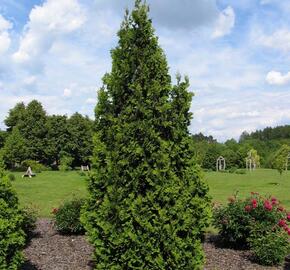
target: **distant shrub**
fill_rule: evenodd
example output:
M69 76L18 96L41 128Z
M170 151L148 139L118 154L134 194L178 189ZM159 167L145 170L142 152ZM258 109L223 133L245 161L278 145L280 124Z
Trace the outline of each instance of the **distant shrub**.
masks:
M0 180L0 269L18 269L23 261L22 249L23 249L25 241L25 235L21 227L23 222L23 218L19 210L18 205L18 200L16 194L12 188L11 183L6 177L1 177Z
M232 167L227 171L230 173L235 173L236 172L238 168L236 167Z
M7 178L11 181L15 181L16 178L14 174L10 173L7 175Z
M80 221L81 209L85 201L84 199L74 198L74 199L64 202L59 208L55 208L51 211L54 215L55 225L57 230L62 233L65 234L80 234L84 233L84 228Z
M83 177L87 175L85 172L81 171L79 171L78 174Z
M234 172L237 174L246 174L246 170L244 169L238 169Z
M36 161L32 160L24 160L21 164L22 168L27 169L29 167L31 167L32 171L36 173L42 173L40 172L45 171L49 169L44 165Z
M290 229L288 226L288 221L290 221L290 213L288 214L276 198L273 197L265 198L256 193L252 193L249 197L244 200L239 199L235 196L229 198L229 203L225 206L221 206L214 211L214 224L218 229L223 243L237 247L241 246L251 248L257 261L262 264L269 265L274 265L282 263L290 250L288 235L290 235ZM283 246L276 247L276 245L281 245Z
M71 164L72 166L73 158L71 156L65 155L61 157L60 161L60 165L58 167L59 170L62 171L68 171L72 170Z

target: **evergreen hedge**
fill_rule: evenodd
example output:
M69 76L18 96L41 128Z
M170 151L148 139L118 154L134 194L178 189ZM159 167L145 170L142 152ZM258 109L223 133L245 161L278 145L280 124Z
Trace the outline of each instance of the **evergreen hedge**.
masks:
M204 258L201 242L204 230L207 227L210 213L210 202L207 185L202 181L199 167L195 164L193 148L188 129L191 117L190 109L192 94L188 92L189 83L187 77L183 80L177 75L177 84L172 86L165 55L159 45L153 29L151 21L148 17L148 6L137 0L131 15L128 11L118 33L119 41L117 46L112 52L112 71L103 77L103 86L99 92L96 110L96 133L94 139L93 169L89 181L89 199L82 219L91 241L95 248L96 269L184 269L201 269Z
M19 210L18 205L18 200L16 194L12 188L10 181L4 176L1 176L0 179L0 269L10 270L19 269L19 267L23 261L22 250L24 246L25 240L25 235L22 229L23 223L23 218Z

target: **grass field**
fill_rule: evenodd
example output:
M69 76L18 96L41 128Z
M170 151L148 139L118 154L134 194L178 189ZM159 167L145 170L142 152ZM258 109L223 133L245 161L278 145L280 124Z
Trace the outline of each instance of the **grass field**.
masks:
M290 210L290 172L284 172L281 177L277 170L265 169L258 169L258 170L242 175L234 174L213 172L205 174L205 178L209 185L210 189L210 193L214 201L222 203L226 202L229 197L238 191L239 196L242 197L248 196L252 191L257 192L263 195L267 196L272 195L276 197L280 200L285 207Z
M21 173L15 173L17 179L13 183L19 197L21 205L33 204L39 211L39 215L43 217L49 216L53 207L58 207L61 202L74 196L86 197L86 182L85 177L79 175L78 172L59 172L52 171L48 172L43 172L31 179L25 178L21 178ZM290 172L284 173L281 178L276 170L261 169L244 175L211 172L205 174L205 178L210 188L210 193L214 201L222 203L226 202L228 197L238 191L241 197L247 196L252 191L258 192L263 195L271 195L276 196L290 211Z
M37 174L37 176L32 178L23 178L20 176L24 173L15 173L16 179L13 184L16 189L21 205L31 205L37 209L40 216L46 217L51 215L51 211L53 207L57 207L65 200L73 197L74 196L79 196L84 197L86 194L86 177L79 175L76 171L68 172L48 171Z

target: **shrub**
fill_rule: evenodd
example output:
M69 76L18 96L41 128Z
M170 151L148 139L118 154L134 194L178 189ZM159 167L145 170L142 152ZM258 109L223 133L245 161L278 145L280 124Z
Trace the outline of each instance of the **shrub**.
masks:
M219 229L220 236L223 243L230 246L237 247L243 247L247 245L247 239L250 234L249 222L250 224L250 216L245 214L245 206L248 204L244 201L238 200L236 196L234 196L229 198L229 203L226 207L222 206L215 209L214 214L214 220L213 220L215 227Z
M0 269L18 269L23 261L22 250L24 246L25 240L25 235L21 227L23 222L23 218L19 210L18 205L18 200L16 194L12 188L10 181L6 177L2 177L0 180Z
M289 250L289 246L288 233L290 236L290 229L287 224L290 220L290 216L276 198L273 197L265 198L256 193L252 193L249 197L244 200L241 200L234 196L229 199L228 205L217 208L214 215L214 224L219 230L222 241L228 245L249 247L253 250L255 257L260 263L268 265L274 265L283 261ZM269 255L269 254L274 246L276 255ZM276 247L274 243L282 246ZM273 237L276 241L272 241Z
M246 174L246 170L244 169L238 169L234 172L237 174Z
M36 173L42 173L40 172L45 171L49 169L44 165L36 161L32 160L24 160L21 164L22 169L26 169L25 170L29 167L31 167L32 171Z
M84 229L82 224L81 223L80 219L81 209L85 201L84 199L74 198L74 199L64 202L59 208L55 208L51 211L54 215L55 224L56 228L60 233L67 234L80 234L84 233Z
M72 166L73 159L72 157L68 155L65 155L61 157L60 161L60 165L58 167L59 170L62 171L68 171L72 170L71 164Z
M36 227L37 216L37 212L34 207L28 206L26 206L20 210L21 212L22 218L23 216L22 228L28 238L31 236Z
M232 167L229 169L229 173L235 173L236 172L238 168L236 167Z
M14 174L10 173L7 175L7 178L11 181L15 181L16 178Z
M290 250L289 245L289 238L287 233L285 233L284 229L278 226L277 226L271 230L266 230L266 232L264 228L252 228L251 233L249 240L250 248L254 255L255 260L259 263L263 265L280 265L284 263L285 257L289 254Z

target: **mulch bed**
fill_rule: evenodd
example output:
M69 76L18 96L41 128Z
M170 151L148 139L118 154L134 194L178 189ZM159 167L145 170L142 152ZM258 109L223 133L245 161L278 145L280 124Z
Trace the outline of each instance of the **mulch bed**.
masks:
M54 229L52 221L48 219L39 219L37 223L37 228L34 236L24 251L27 262L23 265L22 270L89 270L93 269L93 262L91 261L92 247L87 242L84 236L71 236L59 235ZM284 267L267 267L256 264L251 261L251 254L249 251L245 251L222 248L215 245L216 241L216 237L207 237L204 244L204 248L206 255L206 261L205 270L240 270L244 269L251 270L275 270L290 269L290 260L286 260Z

